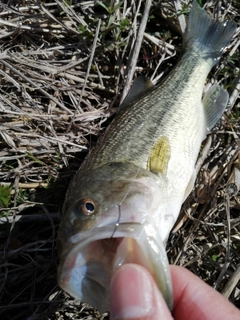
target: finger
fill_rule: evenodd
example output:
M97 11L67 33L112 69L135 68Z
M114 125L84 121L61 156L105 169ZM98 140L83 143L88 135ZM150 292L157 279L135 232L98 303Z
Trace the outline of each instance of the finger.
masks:
M164 300L157 287L150 273L141 266L133 264L125 264L118 269L113 276L111 283L111 306L110 319L113 320L150 320L171 320L173 319Z
M231 303L219 293L211 288L210 286L205 283L196 276L186 269L178 266L170 266L173 286L174 302L174 306L173 315L175 320L183 320L187 319L202 320L223 320L227 319L236 320L240 320L240 311Z

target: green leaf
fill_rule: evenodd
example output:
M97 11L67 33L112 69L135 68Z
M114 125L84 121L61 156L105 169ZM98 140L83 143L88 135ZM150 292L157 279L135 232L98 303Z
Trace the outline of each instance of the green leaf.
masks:
M43 162L35 157L34 155L27 151L27 153L26 153L28 157L36 163L41 164L39 165L43 165Z
M115 5L112 11L113 12L114 12L118 9L119 9L123 2L119 2L119 3Z
M110 13L110 8L107 8L105 4L101 1L97 1L97 3L101 6L109 13Z
M111 15L108 22L108 27L109 27L113 24L115 19L114 15Z
M12 191L11 187L7 186L0 185L0 208L4 208L8 207L10 201L11 195L11 189Z
M215 254L213 255L212 256L212 260L216 262L218 257L218 256L219 255Z

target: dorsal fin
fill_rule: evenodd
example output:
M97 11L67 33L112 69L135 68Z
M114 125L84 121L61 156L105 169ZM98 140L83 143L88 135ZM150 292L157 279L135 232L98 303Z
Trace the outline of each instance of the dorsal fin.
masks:
M119 105L119 110L130 104L137 99L140 99L153 85L153 83L148 79L144 76L142 75L137 78L134 81L127 95L120 106Z

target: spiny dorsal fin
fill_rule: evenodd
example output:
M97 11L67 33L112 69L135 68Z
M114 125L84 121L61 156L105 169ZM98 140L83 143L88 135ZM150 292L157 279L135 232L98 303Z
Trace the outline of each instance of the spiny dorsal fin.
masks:
M164 174L166 173L168 164L170 157L171 152L169 140L166 136L161 136L157 141L153 147L150 154L148 161L148 170L152 172L155 172Z
M153 85L153 83L148 79L144 76L142 75L137 78L134 81L127 95L120 106L119 105L119 110L120 110L131 103L135 100L138 99L146 93Z

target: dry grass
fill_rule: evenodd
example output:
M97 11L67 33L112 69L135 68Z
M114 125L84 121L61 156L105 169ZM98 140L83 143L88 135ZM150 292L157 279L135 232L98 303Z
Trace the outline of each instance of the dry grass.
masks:
M0 4L0 148L0 298L0 319L107 319L108 315L100 315L95 309L69 298L57 288L56 277L57 255L55 251L55 242L61 208L68 183L90 148L95 144L98 135L105 129L132 80L132 76L143 73L156 82L171 71L181 53L181 31L185 25L185 15L176 15L176 9L182 6L184 13L188 8L188 1L162 1L160 5L153 2L139 55L135 58L133 45L145 6L145 1L112 1L116 6L105 4L108 10L94 1L66 1L2 0ZM218 82L230 90L229 107L222 120L209 136L204 144L198 166L200 170L194 190L183 206L181 228L169 236L168 251L170 262L185 266L228 297L240 308L240 241L239 206L240 170L239 136L240 132L239 91L239 46L239 29L231 45L219 64L209 76L208 83ZM237 20L240 14L238 1L217 1L203 1L210 13L221 19Z

